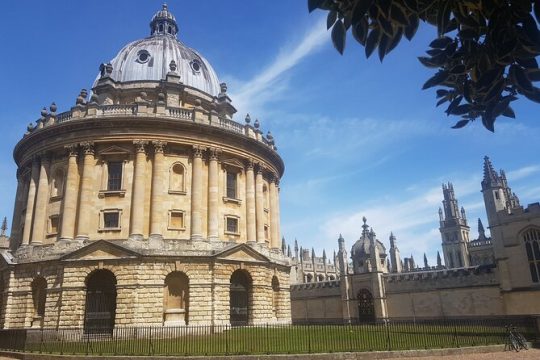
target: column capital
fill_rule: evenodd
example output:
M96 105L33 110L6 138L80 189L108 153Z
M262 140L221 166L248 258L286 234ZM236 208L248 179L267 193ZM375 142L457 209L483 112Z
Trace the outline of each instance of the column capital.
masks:
M256 173L259 174L263 174L263 173L266 169L267 168L263 164L259 162L259 163L254 164L256 165Z
M94 155L94 142L90 141L84 141L86 142L81 142L80 145L83 151L84 155Z
M148 143L148 141L144 140L134 140L133 143L135 146L136 152L139 153L146 153L146 146Z
M68 144L70 145L65 145L64 148L68 153L68 156L71 157L77 157L78 155L79 145L77 144Z
M39 152L38 156L41 162L41 164L49 164L51 161L51 154L48 152L45 151L40 153Z
M215 161L219 160L219 156L221 155L222 151L222 149L221 148L213 147L209 147L209 160L215 160Z
M193 156L196 158L202 158L203 154L203 153L206 149L207 148L201 145L193 145Z
M167 144L167 142L159 140L155 140L151 142L154 147L154 152L157 153L163 153L164 151L164 149Z
M245 162L246 168L246 170L253 170L255 165L254 160L252 158L248 158Z

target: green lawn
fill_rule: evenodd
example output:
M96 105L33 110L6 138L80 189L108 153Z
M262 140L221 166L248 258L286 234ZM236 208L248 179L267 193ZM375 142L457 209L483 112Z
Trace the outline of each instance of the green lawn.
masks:
M211 333L211 327L118 329L114 336L89 338L79 332L57 333L36 333L27 338L26 351L74 354L163 355L212 355L235 354L315 353L330 352L369 351L416 349L472 346L504 343L505 330L501 327L473 325L466 326L456 325L431 325L395 323L388 325L383 324L342 326L338 325L304 326L274 326L227 328ZM524 329L520 329L528 337L533 336ZM78 339L73 342L68 339Z

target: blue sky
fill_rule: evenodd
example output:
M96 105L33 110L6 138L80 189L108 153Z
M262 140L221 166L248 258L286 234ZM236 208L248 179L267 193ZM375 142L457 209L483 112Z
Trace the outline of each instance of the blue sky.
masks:
M462 130L449 129L456 120L445 117L442 108L435 108L434 91L422 91L421 86L431 73L416 61L436 35L434 29L424 25L411 43L404 41L381 64L376 56L366 60L362 49L350 36L343 57L333 50L322 11L308 14L305 0L229 1L169 1L169 8L175 14L180 28L179 39L205 56L214 67L221 80L227 82L233 103L239 110L235 120L242 122L246 113L260 120L264 131L271 130L286 165L286 172L281 184L282 233L290 243L296 237L303 246L331 252L337 245L337 237L342 233L349 248L360 235L362 216L366 216L380 239L387 244L390 231L394 232L403 255L414 254L418 261L426 251L432 264L440 245L437 210L442 199L441 182L452 181L460 203L466 209L476 237L476 218L486 219L480 190L483 156L490 155L496 168L505 168L511 185L524 205L540 200L540 174L538 105L522 100L514 105L518 119L498 119L494 135L477 123ZM41 108L55 101L62 112L73 106L80 89L90 87L101 63L112 59L125 43L149 35L148 24L153 13L160 8L162 2L137 0L51 1L11 1L2 3L0 27L3 49L0 59L0 132L2 136L0 143L0 215L5 214L10 222L16 183L12 149L23 134L28 123L37 120Z

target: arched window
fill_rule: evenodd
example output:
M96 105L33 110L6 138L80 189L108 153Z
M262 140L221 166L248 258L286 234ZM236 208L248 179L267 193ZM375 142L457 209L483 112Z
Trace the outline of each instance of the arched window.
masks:
M311 274L307 274L306 279L307 282L309 283L313 281L313 275Z
M540 282L540 229L536 229L532 228L534 229L530 229L523 234L529 267L531 275L532 282L536 283Z
M279 280L277 276L273 276L272 281L272 306L273 314L276 319L280 316L278 316L279 304L279 289L280 285L279 284Z
M325 277L324 278L324 274L320 274L317 276L317 280L320 282L324 281Z
M171 272L165 279L164 290L164 324L170 326L182 326L188 324L189 294L189 278L182 272Z
M250 319L250 315L252 299L252 280L248 272L244 270L236 270L232 275L230 281L230 319L231 325L248 325Z
M167 31L170 35L172 32L172 27L170 26L169 25Z
M32 282L31 287L32 293L33 311L32 322L31 327L42 327L45 314L47 283L45 279L41 276L36 278Z
M174 193L185 193L185 170L184 166L180 163L175 163L170 169L169 192Z
M269 195L268 188L265 183L263 186L263 199L264 209L269 209Z
M159 27L159 32L163 32L164 26L163 28L163 24L160 24Z
M54 198L62 196L63 192L64 184L64 171L61 169L56 169L53 174L51 182L51 198Z
M101 269L93 272L86 278L86 303L85 308L84 333L112 334L114 328L116 313L116 300L117 296L116 285L116 277L110 270Z

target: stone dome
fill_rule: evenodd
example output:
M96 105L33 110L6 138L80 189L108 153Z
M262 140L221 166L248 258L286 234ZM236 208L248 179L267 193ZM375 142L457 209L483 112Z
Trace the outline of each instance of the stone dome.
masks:
M220 83L214 70L207 60L196 51L188 47L176 38L178 27L174 16L168 11L167 6L163 4L163 8L154 15L150 23L151 35L147 38L134 41L124 46L110 62L112 69L111 78L115 81L122 83L140 81L160 81L165 79L167 73L173 70L180 76L180 80L183 84L205 92L216 97L220 91ZM177 69L170 66L173 60Z

